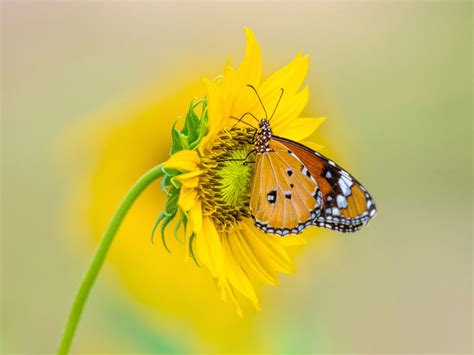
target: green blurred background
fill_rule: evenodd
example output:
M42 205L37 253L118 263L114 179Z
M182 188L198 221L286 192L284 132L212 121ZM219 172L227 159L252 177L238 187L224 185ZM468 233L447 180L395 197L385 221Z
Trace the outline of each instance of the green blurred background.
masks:
M311 90L309 113L329 117L318 133L332 150L338 152L340 163L362 180L375 197L379 210L378 218L355 237L332 235L322 245L311 241L296 258L297 274L283 277L280 287L263 289L262 311L253 318L252 335L268 352L437 353L471 353L472 334L472 53L472 4L468 1L356 2L166 3L146 1L3 2L1 15L2 75L2 149L1 348L3 353L38 353L53 352L74 293L90 256L82 250L74 253L74 233L64 233L61 208L67 191L58 162L58 137L102 106L130 97L151 84L160 86L163 93L171 81L178 88L185 72L193 80L219 74L227 56L242 58L244 39L241 26L252 27L261 45L267 74L286 63L302 48L312 59L307 82ZM164 316L160 328L150 327L136 315L134 297L120 291L120 275L105 273L94 290L77 337L76 350L82 352L230 352L234 349L204 341L191 326Z

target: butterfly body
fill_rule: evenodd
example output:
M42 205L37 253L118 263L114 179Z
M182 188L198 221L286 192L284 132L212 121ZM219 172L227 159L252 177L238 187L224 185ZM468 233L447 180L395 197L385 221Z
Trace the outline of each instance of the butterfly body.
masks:
M368 223L376 214L375 203L363 185L343 169L331 160L305 146L287 139L273 135L269 121L263 118L259 123L259 129L255 134L253 151L256 155L256 162L250 205L251 214L256 226L264 232L282 236L301 233L304 229L310 226L317 226L343 232L355 232Z

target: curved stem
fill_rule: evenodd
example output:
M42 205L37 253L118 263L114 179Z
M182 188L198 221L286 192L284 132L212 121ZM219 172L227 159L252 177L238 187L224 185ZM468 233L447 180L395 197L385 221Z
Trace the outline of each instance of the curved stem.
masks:
M131 188L127 193L121 202L104 233L95 255L84 277L74 300L62 338L57 351L58 354L67 354L69 350L85 304L91 290L100 271L109 249L122 222L127 213L140 194L153 182L164 175L162 164L153 168L143 175Z

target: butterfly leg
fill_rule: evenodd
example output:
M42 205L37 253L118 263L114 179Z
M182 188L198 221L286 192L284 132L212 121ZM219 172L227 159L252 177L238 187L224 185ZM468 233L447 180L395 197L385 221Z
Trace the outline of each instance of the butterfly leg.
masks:
M245 162L252 153L256 151L255 150L254 148L252 149L248 152L244 158L240 159L231 159L217 160L220 162L237 161L241 161L245 163Z

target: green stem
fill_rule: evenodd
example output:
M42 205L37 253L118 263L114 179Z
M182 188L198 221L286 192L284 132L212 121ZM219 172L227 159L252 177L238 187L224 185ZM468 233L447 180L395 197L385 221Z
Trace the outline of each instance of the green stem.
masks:
M100 271L109 249L122 222L127 213L140 194L154 181L163 176L163 165L162 164L153 168L143 175L131 188L126 194L112 218L107 228L104 233L96 253L84 277L74 300L62 338L57 351L58 354L67 354L69 350L83 310L87 299L91 290Z

